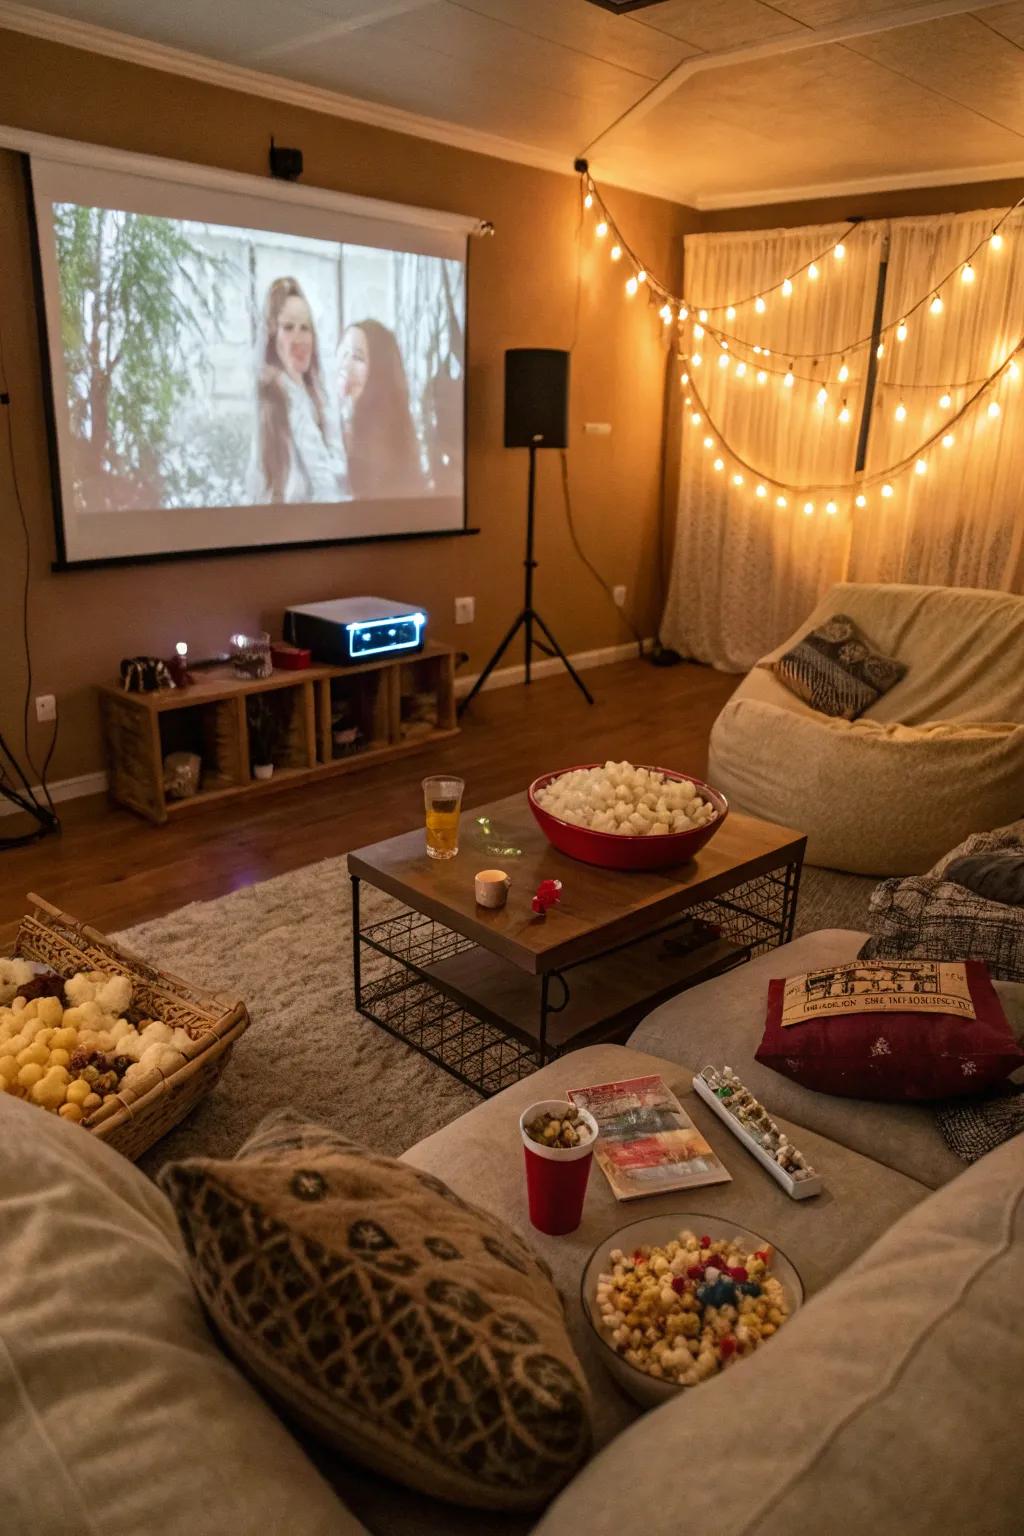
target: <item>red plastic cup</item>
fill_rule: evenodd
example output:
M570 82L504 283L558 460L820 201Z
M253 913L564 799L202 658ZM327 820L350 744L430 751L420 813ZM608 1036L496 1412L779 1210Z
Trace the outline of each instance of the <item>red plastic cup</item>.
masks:
M528 1136L525 1125L546 1113L562 1116L570 1110L569 1102L563 1099L536 1102L520 1116L520 1129L523 1142L530 1221L535 1228L548 1235L565 1235L575 1230L580 1224L598 1127L593 1117L585 1110L579 1110L580 1120L590 1135L575 1147L565 1148L542 1145Z

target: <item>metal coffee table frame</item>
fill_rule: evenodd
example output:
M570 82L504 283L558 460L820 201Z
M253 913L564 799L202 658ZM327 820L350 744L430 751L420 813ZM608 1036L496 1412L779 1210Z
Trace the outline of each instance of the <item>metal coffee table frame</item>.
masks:
M483 1019L433 981L426 967L455 954L475 948L474 941L409 906L399 906L395 913L362 926L360 907L361 878L352 875L353 979L357 1011L485 1097L501 1091L575 1045L572 1039L558 1049L548 1043L548 1021L567 1005L574 968L671 929L694 917L713 925L749 959L792 939L801 866L799 858L741 884L712 899L697 902L623 945L608 945L574 964L541 972L537 1037Z

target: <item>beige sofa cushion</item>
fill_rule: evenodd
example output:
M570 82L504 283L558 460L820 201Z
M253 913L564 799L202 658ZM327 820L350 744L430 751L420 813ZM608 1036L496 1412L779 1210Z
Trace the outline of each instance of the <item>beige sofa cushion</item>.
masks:
M222 1354L209 1332L190 1280L173 1215L164 1197L132 1164L79 1128L5 1094L0 1099L0 1529L16 1536L75 1536L85 1532L116 1536L191 1536L215 1530L243 1536L356 1536L365 1529L343 1508L272 1412Z
M745 697L743 684L717 718L711 735L708 777L743 812L804 830L808 838L806 857L811 864L878 876L921 873L957 841L1011 820L1020 813L1024 791L1024 724L939 721L917 726L879 722L869 714L856 721L829 718Z
M1024 1379L1024 1332L1018 1319L1024 1272L1024 1137L988 1156L910 1213L821 1295L811 1300L769 1347L727 1373L659 1408L597 1458L541 1520L534 1536L561 1536L568 1528L596 1536L616 1536L642 1526L645 1536L676 1536L681 1527L730 1536L861 1536L870 1531L922 1536L951 1531L1017 1536L1023 1523L1024 1463L1020 1453L1021 1384ZM638 1520L638 1487L643 1486L643 1518Z

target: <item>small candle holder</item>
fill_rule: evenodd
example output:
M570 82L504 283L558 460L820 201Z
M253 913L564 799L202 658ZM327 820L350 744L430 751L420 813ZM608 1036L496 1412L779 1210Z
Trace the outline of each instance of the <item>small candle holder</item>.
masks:
M231 653L232 665L236 676L248 680L257 680L270 677L273 671L269 633L264 632L257 636L250 636L243 634L236 634L231 636Z

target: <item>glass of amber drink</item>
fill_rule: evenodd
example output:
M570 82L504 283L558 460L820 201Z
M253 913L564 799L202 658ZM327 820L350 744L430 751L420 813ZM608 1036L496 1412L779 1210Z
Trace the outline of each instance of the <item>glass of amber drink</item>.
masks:
M464 781L457 777L440 775L424 778L423 783L426 830L426 850L429 857L441 860L451 859L458 854L458 837Z

